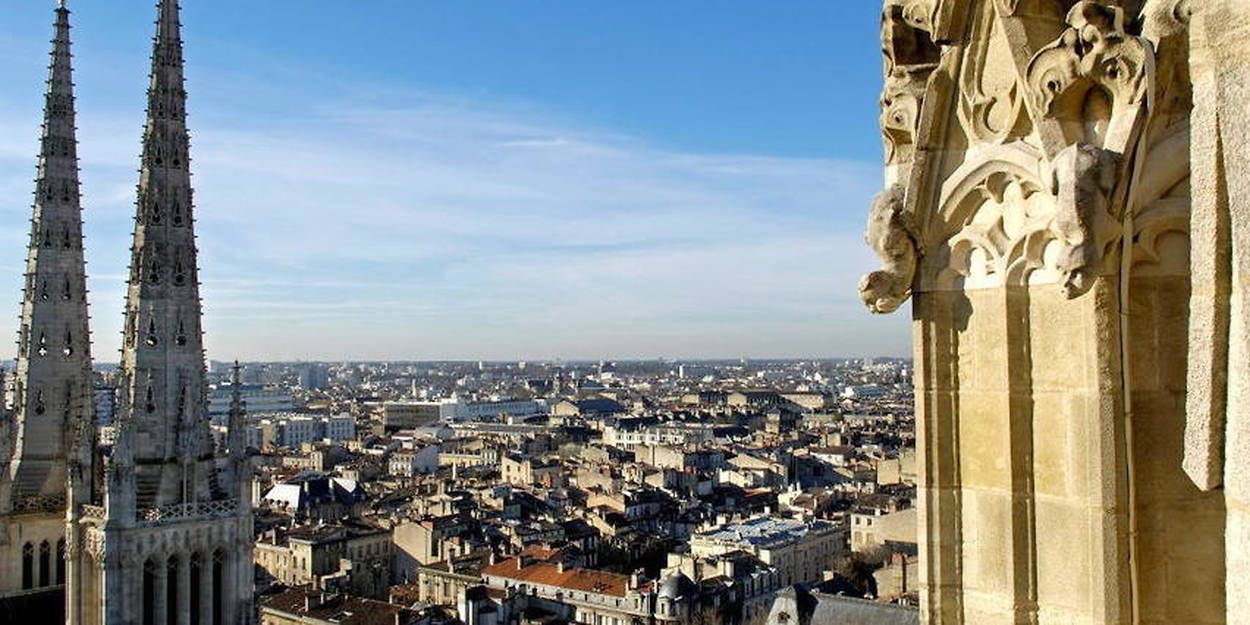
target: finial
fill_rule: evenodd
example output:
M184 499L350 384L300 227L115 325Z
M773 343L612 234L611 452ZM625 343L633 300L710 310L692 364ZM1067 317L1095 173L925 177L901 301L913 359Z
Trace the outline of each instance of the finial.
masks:
M61 9L66 9L67 7L67 0L58 0L58 7Z

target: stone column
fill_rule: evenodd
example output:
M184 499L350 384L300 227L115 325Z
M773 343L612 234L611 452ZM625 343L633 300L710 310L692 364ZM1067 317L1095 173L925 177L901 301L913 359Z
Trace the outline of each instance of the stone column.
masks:
M199 561L199 587L192 591L199 593L200 598L199 611L199 625L212 625L213 602L212 552L200 552Z
M192 588L190 584L190 562L187 554L180 554L178 561L178 592L177 596L178 610L177 625L190 625L190 598L192 592L200 592L199 588Z
M167 594L169 581L167 575L167 562L163 557L154 562L154 619L155 625L174 625L166 622L167 610ZM140 597L142 600L142 578L140 581Z
M1188 422L1186 436L1186 468L1200 488L1213 489L1223 483L1227 514L1225 534L1226 580L1226 616L1228 624L1250 622L1250 349L1250 201L1250 113L1247 109L1250 79L1250 7L1242 0L1209 0L1193 4L1191 70L1194 86L1194 109L1192 129L1194 279L1190 337Z
M104 559L100 566L100 583L97 587L96 603L101 623L123 623L140 621L142 608L142 562L136 557L124 558L117 546L108 540L115 536L107 535L106 540ZM131 575L127 576L125 571L130 571Z

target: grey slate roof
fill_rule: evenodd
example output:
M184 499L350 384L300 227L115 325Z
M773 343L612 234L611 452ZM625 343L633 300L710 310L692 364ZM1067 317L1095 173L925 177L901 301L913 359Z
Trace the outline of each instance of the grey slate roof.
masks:
M809 591L800 587L789 587L779 592L769 615L768 625L919 625L919 611L915 608Z

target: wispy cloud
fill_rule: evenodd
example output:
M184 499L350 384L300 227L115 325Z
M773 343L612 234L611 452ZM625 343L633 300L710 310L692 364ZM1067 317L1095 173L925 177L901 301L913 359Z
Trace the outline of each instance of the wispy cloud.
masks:
M855 278L873 263L858 237L864 206L880 180L878 167L863 163L750 155L685 153L618 132L582 127L541 111L415 91L313 104L282 119L196 123L193 151L209 347L215 357L393 358L795 355L905 352L903 320L870 319L854 300ZM132 115L91 115L81 120L85 186L89 196L88 228L98 357L110 358L116 348L132 208L137 134ZM0 203L5 207L0 239L11 258L0 258L0 286L17 298L34 138L29 119L0 113ZM13 330L12 316L0 314L0 333Z

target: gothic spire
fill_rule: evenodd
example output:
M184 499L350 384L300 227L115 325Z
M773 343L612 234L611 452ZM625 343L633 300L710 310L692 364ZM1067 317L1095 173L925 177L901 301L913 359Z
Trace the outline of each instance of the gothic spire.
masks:
M136 463L136 505L141 508L208 499L213 481L201 464L210 463L213 452L209 430L194 223L179 11L176 0L160 0L156 28L137 203L122 352L124 389L121 418L126 420L129 452Z
M232 368L231 399L228 414L227 447L230 458L234 461L240 461L245 454L246 438L245 430L246 404L242 397L241 367L236 360Z
M91 368L75 118L75 100L72 76L69 10L62 5L55 10L55 27L48 81L20 321L13 420L10 435L11 470L5 475L4 502L6 509L53 506L66 492L67 464L93 431Z

